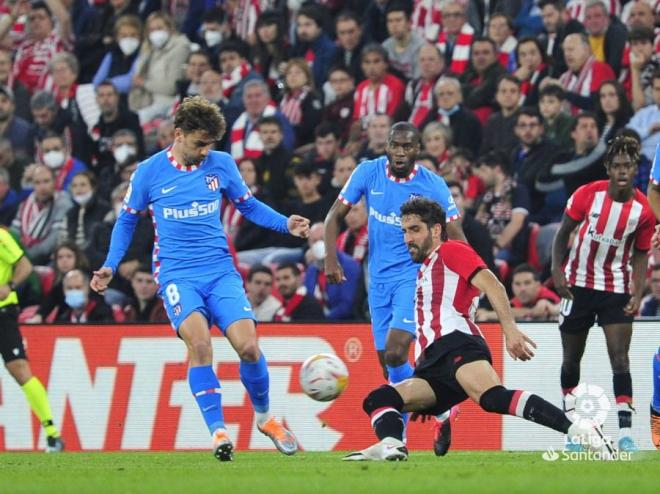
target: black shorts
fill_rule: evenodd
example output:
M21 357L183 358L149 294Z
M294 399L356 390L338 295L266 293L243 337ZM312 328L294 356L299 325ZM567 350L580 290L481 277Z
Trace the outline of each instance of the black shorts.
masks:
M436 397L436 404L427 410L421 412L425 414L437 415L464 401L468 396L455 378L456 372L462 365L481 360L485 360L492 364L492 359L490 351L485 341L481 336L471 335L458 331L454 331L431 345L424 353L424 358L415 369L413 377L426 380L433 390Z
M19 329L18 320L19 308L15 305L0 307L0 353L5 363L18 359L27 359L23 343L23 339Z
M629 294L624 294L591 289L574 286L570 288L574 298L573 300L562 299L560 306L559 326L560 331L571 334L577 334L587 331L597 322L599 326L603 327L607 325L625 323L632 323L634 317L625 313L623 309L628 303L631 297Z

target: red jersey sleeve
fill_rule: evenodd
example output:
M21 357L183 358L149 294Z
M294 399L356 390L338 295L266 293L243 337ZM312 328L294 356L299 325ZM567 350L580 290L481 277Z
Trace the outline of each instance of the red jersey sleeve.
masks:
M568 200L565 210L566 215L572 219L579 222L583 220L588 209L588 202L590 194L590 190L587 184L578 188Z
M485 263L480 257L472 248L470 245L462 241L451 240L444 243L441 248L440 253L442 260L446 267L453 271L469 282L474 274L480 269L488 269Z
M642 251L648 251L651 247L651 240L654 233L656 220L653 212L648 204L645 204L635 238L635 249Z

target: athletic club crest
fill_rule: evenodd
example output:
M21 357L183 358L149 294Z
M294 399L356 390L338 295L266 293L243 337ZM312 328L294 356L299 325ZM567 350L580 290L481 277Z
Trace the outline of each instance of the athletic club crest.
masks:
M214 192L218 190L219 186L219 178L217 174L209 174L205 176L205 178L206 184L208 188Z

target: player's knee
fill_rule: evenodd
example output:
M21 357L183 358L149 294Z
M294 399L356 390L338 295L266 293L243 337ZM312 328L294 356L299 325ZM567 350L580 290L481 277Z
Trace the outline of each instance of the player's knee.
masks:
M238 355L240 359L245 362L256 362L260 356L260 352L258 344L256 340L242 344L237 350Z
M408 349L397 346L393 346L392 348L387 348L384 356L386 365L393 367L399 366L407 361L408 353Z
M401 396L395 388L389 385L384 385L370 392L364 400L363 403L363 410L369 415L381 408L393 408L399 411L403 409L404 402Z
M200 339L192 341L188 344L191 359L193 362L202 363L211 362L212 358L212 346L210 340Z
M479 400L479 404L484 411L495 413L504 414L508 413L510 403L514 392L505 388L504 386L498 385L490 388L484 392L482 394Z
M627 354L623 353L621 355L617 355L611 358L611 366L614 374L626 373L629 372L629 359Z

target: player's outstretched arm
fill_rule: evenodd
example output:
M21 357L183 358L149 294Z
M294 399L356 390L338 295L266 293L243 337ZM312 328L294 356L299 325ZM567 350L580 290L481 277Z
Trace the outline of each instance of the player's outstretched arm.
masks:
M552 249L552 274L555 291L563 298L572 300L573 296L569 288L563 269L563 262L566 256L568 249L568 244L570 236L579 223L571 218L566 214L564 214L562 221L554 239Z
M119 215L113 228L110 244L107 256L100 270L94 273L107 272L104 270L109 270L110 276L105 285L96 285L100 288L99 293L103 291L116 271L119 264L123 258L131 242L135 227L138 221L138 214L133 214L123 210ZM103 276L100 280L103 280L107 277ZM94 289L91 282L90 286Z
M494 274L489 269L481 269L477 274L472 277L471 284L486 294L493 308L498 316L502 330L505 336L507 351L514 360L520 359L524 361L530 360L534 355L532 348L536 348L535 342L517 328L507 295L504 287Z
M324 243L325 243L326 255L324 263L326 278L328 282L334 284L341 283L346 280L342 269L337 257L337 249L336 245L341 223L351 208L338 199L334 203L326 216L324 224L325 224Z
M243 216L255 224L284 234L289 233L295 236L306 238L309 234L310 220L298 215L292 215L288 218L254 197L250 196L247 200L235 201L237 207Z

